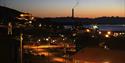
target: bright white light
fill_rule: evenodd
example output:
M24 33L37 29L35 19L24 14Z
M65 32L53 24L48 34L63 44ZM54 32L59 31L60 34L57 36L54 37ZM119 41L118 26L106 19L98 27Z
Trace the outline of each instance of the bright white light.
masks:
M31 17L31 20L35 19L33 18L35 17Z
M120 34L116 33L113 33L115 34L112 36L116 37Z
M111 33L111 31L108 31L107 34L110 35Z
M98 27L99 26L95 25L94 24L93 29L97 29Z
M101 30L100 32L99 30L99 34L102 34Z
M52 42L55 42L57 40L52 40Z
M118 33L121 35L123 33Z
M107 46L105 44L104 48L107 49Z
M42 40L38 39L39 42Z
M43 25L39 24L39 28L40 27Z
M61 37L64 37L64 35L61 35Z
M46 42L47 41L50 39L46 38Z
M32 22L33 21L29 21L30 25Z
M124 35L125 33L121 33Z
M63 40L65 40L64 37Z
M109 38L109 35L106 34L105 37L108 38Z
M22 17L25 15L21 14L19 15Z
M104 49L109 50L108 46L106 45L104 45Z

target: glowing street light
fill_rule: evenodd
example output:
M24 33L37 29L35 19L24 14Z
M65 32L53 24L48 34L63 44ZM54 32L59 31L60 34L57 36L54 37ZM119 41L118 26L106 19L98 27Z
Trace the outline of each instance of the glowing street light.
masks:
M33 21L29 21L30 25L32 22Z
M64 37L63 40L65 40Z
M52 40L53 44L56 40Z
M39 24L39 27L43 26L41 25L43 24Z
M110 35L111 35L111 31L108 31L107 34Z
M101 30L100 32L99 30L99 34L102 34Z
M86 29L86 32L90 32L90 30L88 29Z
M49 41L48 37L47 39L46 37L46 41Z
M42 40L38 39L39 42Z
M25 15L21 14L19 15L22 17Z
M104 36L107 38L109 38L109 35L107 34Z
M31 20L34 20L34 17L31 17Z

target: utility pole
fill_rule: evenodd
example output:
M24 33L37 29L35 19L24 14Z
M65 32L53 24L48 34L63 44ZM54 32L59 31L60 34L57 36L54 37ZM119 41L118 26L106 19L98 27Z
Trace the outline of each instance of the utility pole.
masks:
M20 63L23 63L23 53L22 55L23 51L22 53L23 49L22 51L23 45L22 44L23 38L23 34L21 32L20 37Z

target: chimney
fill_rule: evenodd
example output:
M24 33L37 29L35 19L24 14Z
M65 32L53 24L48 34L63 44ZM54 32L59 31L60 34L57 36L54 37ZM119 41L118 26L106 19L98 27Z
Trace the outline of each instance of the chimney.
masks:
M72 8L72 18L74 18L74 8Z

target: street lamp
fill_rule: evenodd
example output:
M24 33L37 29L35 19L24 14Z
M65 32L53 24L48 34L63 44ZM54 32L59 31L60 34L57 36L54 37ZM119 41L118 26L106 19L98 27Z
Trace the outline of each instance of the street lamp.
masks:
M49 41L48 37L47 39L46 37L46 41Z
M21 17L25 16L23 15L25 14L20 14Z
M88 29L86 29L86 32L90 32L90 30Z
M22 53L23 49L22 51L23 47L22 43L23 39L23 34L21 32L20 37L20 63L23 63L23 55L22 57L23 51Z
M104 36L107 38L109 38L109 35L107 34Z
M111 31L108 31L107 34L110 35L111 35Z

